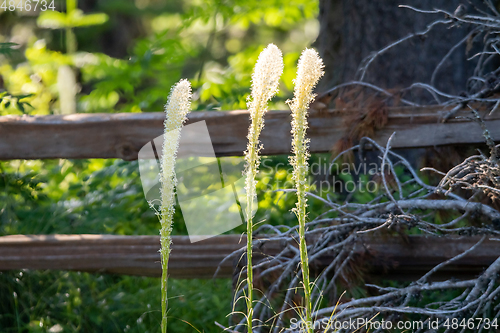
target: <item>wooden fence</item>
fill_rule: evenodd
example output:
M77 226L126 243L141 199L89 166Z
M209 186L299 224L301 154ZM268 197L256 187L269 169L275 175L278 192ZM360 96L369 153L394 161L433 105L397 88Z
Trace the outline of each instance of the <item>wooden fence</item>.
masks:
M91 235L16 235L0 237L0 266L2 270L27 269L58 269L149 276L161 276L159 248L159 236L137 236ZM478 242L478 237L447 238L416 236L410 236L406 241L401 238L393 237L385 239L359 236L354 251L366 258L372 258L366 264L372 278L388 273L392 278L411 279L425 273L436 265L465 251ZM174 278L212 278L218 266L225 257L246 245L246 237L237 235L221 235L191 244L187 236L173 236L173 242L169 265L169 275ZM500 241L485 240L479 247L463 258L441 269L435 276L441 277L456 273L471 275L478 273L485 267L492 263L500 254ZM255 259L275 255L283 248L284 244L272 240L255 251ZM231 277L240 257L224 262L217 277ZM311 265L314 269L326 266L331 259L327 254Z
M0 159L95 158L118 158L134 160L142 146L163 133L164 112L133 114L82 114L29 117L8 116L0 117ZM27 269L61 269L152 276L160 276L159 253L159 238L154 236L70 235L14 235L0 237L0 270ZM465 144L480 144L484 141L480 126L471 120L464 118L441 122L446 110L428 108L392 108L388 110L388 123L372 137L384 146L391 133L396 132L392 148L409 148ZM407 244L398 238L384 239L360 238L358 252L368 251L376 258L368 264L374 275L390 272L392 277L406 277L423 272L437 264L470 248L478 240L473 238L447 239L426 238L414 236ZM173 278L210 278L224 257L245 244L245 240L234 236L217 236L191 245L185 236L174 236L169 272ZM217 156L240 156L245 149L249 116L247 111L195 112L190 114L188 123L205 120ZM346 134L346 121L356 110L342 110L318 111L312 110L309 119L310 127L308 131L311 152L327 152ZM290 150L290 111L272 111L267 114L262 135L263 155L288 154ZM485 242L472 253L454 264L443 268L442 274L457 272L475 274L497 258L500 252L500 242L492 240ZM500 113L484 118L493 140L500 141ZM225 262L218 277L231 277L235 262ZM261 255L274 255L280 248L280 244L269 244ZM330 259L326 257L319 261L320 266Z

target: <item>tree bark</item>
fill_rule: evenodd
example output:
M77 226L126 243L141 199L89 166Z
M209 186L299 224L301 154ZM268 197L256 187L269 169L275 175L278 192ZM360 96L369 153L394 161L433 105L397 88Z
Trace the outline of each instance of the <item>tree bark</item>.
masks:
M409 5L420 9L431 10L437 8L446 10L453 13L461 1L437 0L404 1L400 0L370 1L362 0L320 0L320 34L315 44L324 60L326 73L319 91L325 90L337 84L359 79L358 67L365 57L410 34L425 30L427 25L434 20L445 19L444 14L422 14L407 8L402 8L398 5ZM435 67L453 46L467 35L470 27L461 25L449 30L447 26L439 25L432 29L426 37L416 37L404 42L380 56L371 65L364 80L387 89L407 87L416 81L429 83ZM467 78L472 74L474 67L472 62L468 62L464 43L454 51L450 58L440 70L436 78L437 86L441 90L458 94L465 89ZM467 4L467 14L476 11L472 5Z

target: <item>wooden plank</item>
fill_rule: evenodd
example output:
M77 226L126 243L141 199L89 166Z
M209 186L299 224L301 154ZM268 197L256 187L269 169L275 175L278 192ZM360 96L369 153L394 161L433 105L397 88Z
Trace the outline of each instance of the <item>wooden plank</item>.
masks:
M159 236L74 235L14 235L0 237L0 270L43 269L69 270L147 276L160 276ZM367 265L374 276L404 279L424 274L435 265L467 250L478 241L479 237L446 238L410 236L407 242L395 237L383 238L373 238L359 237L356 252L369 260ZM211 278L222 259L232 252L245 246L246 239L237 235L222 235L191 244L187 236L173 236L173 246L169 264L169 275L174 278ZM493 262L500 255L500 241L486 240L477 249L452 265L444 267L439 273L457 276L476 274ZM228 261L222 265L218 277L232 277L237 262ZM276 255L284 245L277 242L272 242L259 250L268 255ZM327 256L314 263L312 267L321 268L332 259ZM255 257L263 257L259 251Z
M16 235L0 237L0 270L25 269L46 269L69 270L148 276L160 276L161 272L159 249L160 245L159 236L126 236L81 234L83 235ZM225 256L240 247L235 237L223 237L211 238L204 241L191 244L187 236L173 236L174 244L169 264L169 276L176 278L211 278L215 272L216 268ZM221 269L221 276L231 276L233 269L232 263L228 263Z
M144 144L162 134L163 128L164 112L150 113L82 114L43 116L0 116L0 159L95 158L121 158L127 160L137 159L138 152ZM484 142L480 127L473 122L463 119L443 123L439 121L445 111L430 107L425 108L390 108L388 125L375 133L374 139L384 145L391 134L397 132L392 144L392 148L403 148L426 147L439 145L476 144ZM189 115L188 123L205 120L211 137L215 152L219 156L241 156L246 148L249 117L248 111L230 111L226 112L194 112ZM328 152L338 140L342 138L346 129L345 120L354 110L337 110L323 111L311 110L308 133L311 152ZM265 124L261 137L264 148L263 155L289 154L291 145L290 111L271 111L266 115ZM494 140L500 141L500 112L487 118L486 123Z

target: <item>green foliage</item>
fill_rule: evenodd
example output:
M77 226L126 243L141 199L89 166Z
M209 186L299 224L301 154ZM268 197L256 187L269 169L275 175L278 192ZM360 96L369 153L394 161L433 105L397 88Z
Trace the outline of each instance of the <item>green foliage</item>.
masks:
M13 95L9 93L3 89L2 84L0 84L0 108L4 107L5 108L9 108L12 104L12 107L18 110L23 113L25 113L26 107L33 107L27 102L22 100L28 97L31 97L31 94L27 94ZM19 45L15 43L0 43L0 56L6 56L11 57L14 51L13 47Z
M0 294L3 300L0 304L0 329L2 333L19 332L130 332L136 333L159 332L160 308L159 279L153 278L109 275L56 271L23 271L0 273ZM227 292L232 282L226 279L219 280L215 283L209 280L170 280L169 293L176 305L169 313L170 319L169 326L173 332L190 333L194 331L193 327L203 332L217 332L211 324L215 321L223 321L230 308L231 295Z
M51 51L39 46L48 44L34 34L25 46L24 59L19 59L26 74L21 81L11 82L9 71L18 71L7 64L0 73L4 78L8 90L16 93L34 93L30 102L37 100L29 114L48 114L58 107L58 94L54 86L55 80L37 80L43 67L44 74L54 76L58 66L64 63L74 66L81 74L81 91L77 97L79 112L108 112L112 110L123 112L160 111L165 101L165 94L181 75L193 79L197 90L194 108L224 110L245 108L245 100L249 90L251 69L264 45L274 41L286 53L285 62L284 85L275 106L285 108L284 101L290 96L291 84L299 51L309 44L317 31L317 23L314 19L317 14L317 3L304 0L297 0L286 4L281 0L275 0L270 4L266 2L233 0L217 2L201 1L173 2L161 10L152 13L155 3L149 8L139 10L125 6L118 11L112 2L100 5L97 9L103 13L84 15L78 8L67 13L47 11L38 17L37 22L40 27L53 29L74 28L104 23L109 16L107 27L123 12L130 16L139 14L149 34L135 40L126 59L112 57L99 53L75 52L66 56L56 51ZM87 44L78 43L81 50L94 47L92 39L86 37ZM0 112L16 113L12 108L0 107ZM44 53L37 57L29 56L33 51ZM103 27L93 33L102 33ZM52 92L49 99L46 90ZM75 33L80 36L81 32L76 29Z
M8 94L10 93L3 91L5 92L0 92L0 105L6 108L12 107L24 114L26 114L26 107L33 108L29 102L23 100L32 96L32 94L26 94L16 95Z
M13 47L19 45L15 43L0 43L0 55L11 55L14 50L13 51Z
M46 11L41 13L37 20L37 25L42 28L57 29L70 28L85 27L95 25L99 25L104 23L108 20L108 16L103 13L84 15L82 11L77 9L72 11L69 13L63 13L55 11Z
M4 162L0 165L1 205L1 214L0 234L15 234L90 233L137 234L157 234L157 218L144 201L136 162L126 162L118 160L85 160L73 161L67 160L49 161Z

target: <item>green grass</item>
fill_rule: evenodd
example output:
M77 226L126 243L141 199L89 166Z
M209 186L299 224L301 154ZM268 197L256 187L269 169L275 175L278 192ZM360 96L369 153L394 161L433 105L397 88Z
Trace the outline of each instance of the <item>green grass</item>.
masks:
M25 271L0 273L0 294L2 298L0 305L0 332L46 332L52 327L61 327L64 332L159 332L161 316L160 301L160 282L158 278L137 277L57 271ZM169 325L172 332L191 333L195 330L185 322L188 322L202 332L218 332L213 321L225 322L226 313L230 312L231 294L227 292L231 287L231 281L227 279L213 280L184 280L170 279L169 294L173 299L169 314L171 318Z

